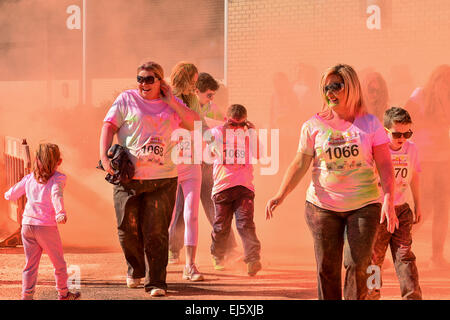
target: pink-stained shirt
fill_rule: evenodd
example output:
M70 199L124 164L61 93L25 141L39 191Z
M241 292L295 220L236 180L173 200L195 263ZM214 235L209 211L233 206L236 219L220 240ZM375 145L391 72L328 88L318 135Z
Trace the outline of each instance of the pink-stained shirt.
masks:
M24 225L54 226L57 225L55 217L61 215L66 215L63 198L63 190L65 186L66 176L60 172L56 171L46 184L41 184L36 181L33 173L27 175L20 181L8 190L4 195L5 199L14 201L17 200L24 195L26 195L27 200L23 214L22 223Z
M226 143L223 143L223 125L210 129L215 142L209 146L218 155L222 153L223 157L217 156L214 158L213 167L213 183L212 196L227 189L237 186L243 186L254 192L255 190L253 183L253 167L249 160L249 148L248 143L246 144L233 143L232 146Z
M137 89L123 91L117 98L109 110L103 121L113 123L118 129L117 135L119 144L127 148L131 160L135 167L135 172L134 179L146 180L155 179L172 178L177 176L177 169L171 158L172 149L177 143L171 140L171 133L180 127L181 120L177 113L167 104L162 99L147 100L141 97ZM181 99L175 98L180 102L182 103Z
M402 146L399 150L395 151L390 148L391 157L393 164L394 169L395 185L395 190L394 205L397 206L406 203L408 199L408 192L410 185L414 172L419 172L421 171L418 152L416 145L412 142L407 140Z
M380 195L375 171L376 167L373 156L373 147L388 143L389 139L384 129L379 121L374 115L368 114L356 117L352 125L341 130L332 127L316 114L302 125L298 152L313 156L312 180L307 191L306 200L322 208L338 212L343 212L358 209L370 204L380 202Z

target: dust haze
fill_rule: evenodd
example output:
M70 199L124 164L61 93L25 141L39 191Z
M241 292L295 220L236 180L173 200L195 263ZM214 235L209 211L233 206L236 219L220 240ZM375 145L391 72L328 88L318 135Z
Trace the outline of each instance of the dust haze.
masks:
M0 113L0 138L7 136L26 138L32 152L40 142L52 142L60 145L63 161L60 171L69 176L64 194L69 223L59 227L64 246L119 249L111 185L104 180L104 173L97 169L99 136L103 118L117 95L125 89L135 87L135 69L143 60L150 59L161 63L167 79L176 62L182 60L194 62L201 72L208 72L221 81L225 77L223 66L224 34L223 1L133 1L105 0L87 0L86 35L86 103L82 104L82 30L70 30L66 27L67 7L71 5L82 7L82 1L57 0L2 0L0 4ZM354 16L366 1L359 1L357 7L332 5L333 1L326 1L329 5L318 8L331 17L328 27L314 22L317 17L304 16L298 23L285 18L283 11L277 15L270 15L271 1L260 1L268 7L267 21L251 26L258 18L258 13L246 17L251 28L241 31L250 35L246 49L240 50L233 40L233 33L238 26L230 24L227 81L229 103L240 103L247 107L249 120L254 121L259 128L280 129L280 171L271 177L258 175L260 165L255 166L255 220L257 233L262 243L263 261L283 254L292 258L292 262L314 263L312 239L303 216L306 189L310 181L310 171L277 211L272 221L266 221L264 210L267 200L276 193L289 163L295 156L302 123L322 108L319 86L321 72L335 63L349 63L358 71L362 85L369 86L376 72L384 80L385 96L383 101L365 96L366 101L373 101L373 110L383 110L388 106L404 106L415 89L425 86L433 70L440 65L450 63L448 41L436 48L426 31L415 25L409 16L389 17L388 26L393 29L400 25L411 25L411 34L365 35L365 9L356 19L362 24L361 31L337 16ZM414 230L415 252L419 262L427 260L431 254L432 211L430 203L424 200L422 206L425 222ZM199 214L199 254L209 254L211 228L201 207ZM1 199L0 228L12 230L18 227L6 218L7 203ZM442 27L431 28L444 38L450 39L450 28L447 20ZM448 194L440 194L435 201L448 204ZM413 113L413 132L422 119ZM6 191L3 158L1 182L2 190ZM231 1L229 11L233 12L241 1ZM440 209L448 216L448 205ZM445 3L445 11L450 13L450 5ZM223 110L227 107L217 102Z

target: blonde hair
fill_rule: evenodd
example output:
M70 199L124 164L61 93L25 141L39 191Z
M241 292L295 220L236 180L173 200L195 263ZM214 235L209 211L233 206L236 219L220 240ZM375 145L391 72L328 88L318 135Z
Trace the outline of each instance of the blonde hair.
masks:
M37 182L45 185L55 172L59 162L61 158L59 148L56 144L46 143L39 145L36 151L35 156L33 167L33 173L35 178Z
M138 73L143 70L150 71L154 72L155 76L159 78L159 80L165 79L164 78L164 72L162 66L157 63L152 61L148 61L143 63L137 68L137 73Z
M346 99L345 104L349 107L351 116L362 115L366 113L362 91L359 79L356 72L350 65L344 64L339 64L334 66L327 69L323 74L320 83L320 88L324 102L322 111L320 114L322 117L329 118L331 117L331 110L328 106L325 90L326 79L331 75L336 75L341 77L343 81L344 85L344 89Z
M198 68L193 64L188 62L182 61L175 65L172 71L170 78L174 93L177 96L181 96L191 85L192 80L197 73L198 75Z

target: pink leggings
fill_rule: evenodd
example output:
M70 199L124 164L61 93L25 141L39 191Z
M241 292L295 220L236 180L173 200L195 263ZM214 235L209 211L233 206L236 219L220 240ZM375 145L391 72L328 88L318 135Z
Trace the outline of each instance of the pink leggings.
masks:
M26 264L23 270L22 279L22 299L32 299L37 281L38 271L41 256L44 251L49 257L54 267L54 271L56 283L56 288L59 295L65 296L68 292L67 283L68 277L66 263L63 256L62 244L57 226L48 226L22 225L22 238L26 259Z

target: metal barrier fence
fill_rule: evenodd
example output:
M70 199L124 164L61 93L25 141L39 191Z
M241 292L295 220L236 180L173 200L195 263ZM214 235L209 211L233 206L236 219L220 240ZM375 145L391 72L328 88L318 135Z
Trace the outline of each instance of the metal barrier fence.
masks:
M7 188L9 188L18 182L27 174L31 172L31 160L29 147L25 139L20 139L6 136L4 142L4 155L6 179ZM19 229L8 237L0 241L0 247L13 247L22 244L20 235L22 216L27 198L24 196L16 201L8 201L8 217L19 224Z

